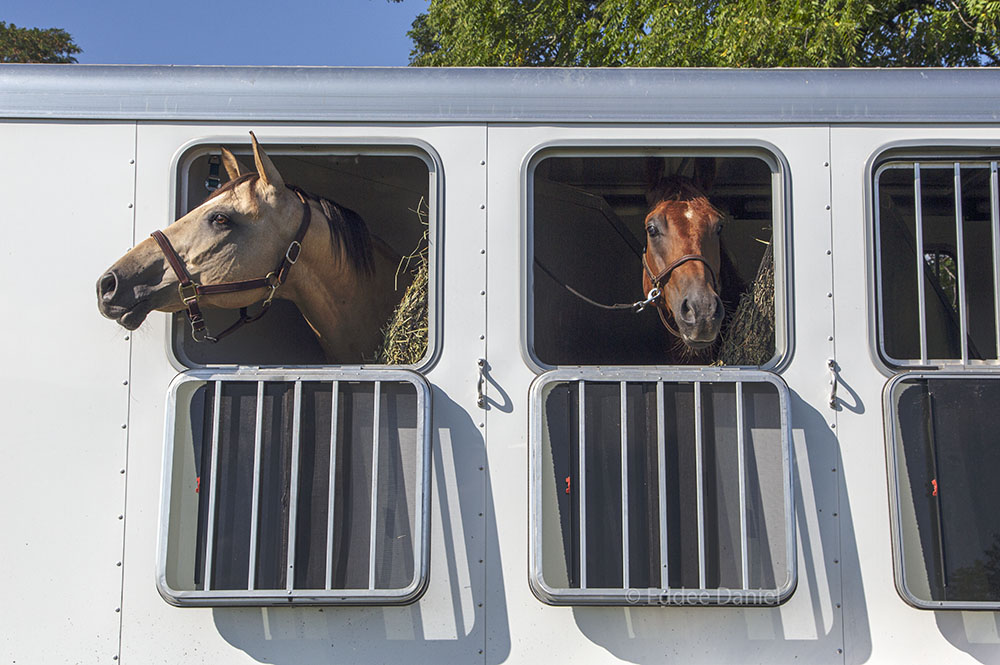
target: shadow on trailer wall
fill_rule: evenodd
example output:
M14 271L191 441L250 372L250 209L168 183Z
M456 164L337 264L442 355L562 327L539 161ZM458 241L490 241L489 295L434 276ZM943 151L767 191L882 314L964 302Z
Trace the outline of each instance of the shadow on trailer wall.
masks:
M572 293L570 289L602 304L632 303L644 299L641 258L645 244L644 220L648 211L646 199L651 158L644 156L555 156L542 159L533 170L529 218L534 251L531 346L535 357L542 365L610 365L713 364L718 354L718 342L708 353L694 357L678 352L681 342L665 330L652 307L640 312L603 310ZM721 294L727 312L720 337L724 337L734 311L753 282L772 237L774 222L772 170L764 160L754 157L720 157L715 159L716 176L707 195L710 202L724 214L725 224L721 238L722 264L720 272ZM690 177L694 169L692 156L666 157L664 173Z

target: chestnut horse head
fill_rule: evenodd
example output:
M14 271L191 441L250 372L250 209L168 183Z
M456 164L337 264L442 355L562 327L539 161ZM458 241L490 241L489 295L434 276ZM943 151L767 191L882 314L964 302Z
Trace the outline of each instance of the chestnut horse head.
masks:
M393 280L398 259L385 243L371 236L364 221L352 211L286 184L251 132L256 173L245 170L228 150L221 150L230 181L186 215L136 245L104 272L97 282L99 312L130 330L138 328L152 310L171 312L187 310L195 339L216 340L206 332L199 308L241 309L240 319L252 320L244 308L261 302L266 307L274 296L293 301L316 333L329 361L353 363L371 359L381 340L380 330L400 298Z
M647 194L650 210L644 220L647 240L643 258L643 293L650 293L655 287L660 295L653 301L665 327L691 350L699 351L713 344L718 336L725 311L719 292L720 244L723 216L709 201L701 189L690 179L678 176L662 177ZM673 327L669 322L670 317L676 323Z

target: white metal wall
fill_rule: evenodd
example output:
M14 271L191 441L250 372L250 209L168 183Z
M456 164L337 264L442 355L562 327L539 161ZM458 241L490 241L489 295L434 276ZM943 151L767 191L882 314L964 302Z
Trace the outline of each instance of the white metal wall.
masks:
M7 536L0 550L7 581L0 617L0 656L15 662L264 662L756 662L1000 662L1000 625L995 612L917 611L900 600L893 583L880 391L888 378L872 361L867 260L871 203L865 197L866 165L874 155L897 141L998 144L997 128L688 126L306 126L10 122L0 125L0 198L8 235L0 264L9 334L1 356L7 375L0 404L7 458L0 468L0 501ZM443 181L438 357L425 373L433 388L432 537L430 587L418 604L401 608L178 609L157 595L154 583L166 389L175 372L166 352L166 315L154 314L141 330L128 334L96 313L93 282L134 241L171 222L176 157L195 140L243 144L252 128L263 141L321 142L363 138L425 141L440 155ZM559 608L542 605L528 590L527 389L535 375L522 342L523 292L524 166L534 151L553 142L640 145L720 145L767 141L785 161L785 187L789 187L791 338L779 374L791 389L799 588L781 608ZM488 358L487 409L476 407L477 359ZM830 409L828 358L836 358L840 381L838 407Z
M444 290L440 297L443 326L439 359L425 374L433 386L433 436L431 568L429 589L420 601L410 607L225 609L174 608L156 594L154 579L165 394L175 371L169 364L165 346L166 315L154 314L134 337L131 444L122 637L124 663L177 663L192 659L211 663L294 662L381 662L430 663L475 661L484 647L486 530L484 483L484 441L476 406L477 358L483 354L485 328L484 290L485 244L485 131L482 127L416 128L394 127L324 127L212 126L140 124L138 132L136 235L139 239L169 223L173 200L171 163L189 142L207 138L230 145L247 143L251 128L264 145L284 139L310 143L335 142L339 137L420 139L433 146L440 156L445 172L444 231L439 237L444 255Z
M841 536L845 553L845 639L849 662L1000 662L1000 623L996 612L929 611L912 608L901 599L894 586L881 392L890 377L874 363L872 328L876 319L867 298L868 284L874 279L866 253L870 250L872 203L865 198L868 162L884 150L904 143L912 146L953 145L997 146L1000 133L995 127L944 128L929 126L837 128L831 131L832 186L834 195L834 235L836 326L836 358L840 367L841 403L837 416L843 472L842 513L855 512L853 521L841 521Z
M658 127L654 128L536 127L490 127L489 220L488 357L494 382L490 384L492 403L487 419L490 484L503 490L504 500L495 506L500 564L490 567L488 608L498 608L510 620L505 624L490 622L488 662L643 662L667 659L688 663L753 662L842 662L843 637L838 512L838 472L833 412L829 409L826 360L832 349L831 264L827 251L830 241L828 132L821 128ZM779 608L643 608L547 607L534 598L525 582L527 567L527 389L535 374L526 360L518 322L524 310L520 289L513 288L515 266L521 265L519 238L511 229L523 229L524 181L519 175L530 154L550 143L585 145L597 141L607 145L738 145L761 141L771 142L787 160L789 171L785 184L794 183L791 203L794 287L791 291L794 334L787 366L780 374L792 391L791 409L796 465L795 500L797 504L799 586L789 602Z
M4 532L0 560L5 580L0 612L0 660L19 663L108 662L118 656L125 496L130 348L127 334L114 323L101 318L96 311L95 284L102 271L132 243L135 125L119 123L7 122L0 125L0 214L5 232L0 261L5 339L0 349L4 377L0 397L4 457L0 469L0 520Z

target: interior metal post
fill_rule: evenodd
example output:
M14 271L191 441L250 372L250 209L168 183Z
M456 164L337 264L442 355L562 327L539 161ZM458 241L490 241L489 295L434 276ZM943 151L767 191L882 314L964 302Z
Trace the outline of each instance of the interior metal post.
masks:
M296 547L297 507L298 501L299 479L300 444L302 381L297 379L294 384L291 451L290 488L288 526L288 537L286 563L286 590L291 594L294 588L294 570Z
M621 457L621 500L622 522L622 560L623 588L630 589L630 572L629 567L630 553L629 548L628 465L627 405L627 383L623 380L620 384L620 435Z
M668 563L668 542L666 508L666 465L664 385L663 381L657 381L657 433L658 467L658 499L660 570L660 589L665 589L669 588Z
M586 457L585 450L586 430L585 407L585 381L581 380L578 384L578 475L577 486L579 513L579 533L580 589L587 589L587 522L586 499Z
M699 588L706 588L706 563L704 503L703 454L702 409L702 401L701 382L694 381L694 409L695 459L697 515L698 550L698 566Z
M737 381L735 385L736 391L736 415L738 470L739 478L740 529L741 549L741 581L743 589L749 589L749 570L748 547L747 518L746 469L745 435L744 428L744 398L742 381Z
M221 420L221 398L223 387L222 381L214 381L213 416L213 422L211 444L211 456L209 476L209 486L207 528L204 567L203 585L205 591L211 590L211 583L212 563L214 555L214 539L216 515L217 477Z
M994 300L996 347L997 358L1000 359L1000 184L998 184L998 163L994 160L990 165L991 226L992 230L993 252L994 290Z
M251 521L250 526L250 542L248 576L247 588L251 591L255 589L255 577L258 542L258 526L262 447L262 429L264 402L265 381L257 381L257 389L254 456Z
M370 523L370 540L368 588L371 590L375 589L376 566L376 549L378 498L379 436L381 389L381 381L375 381L373 392L373 413L372 454L372 477Z
M328 512L327 521L325 589L332 590L334 531L335 502L337 449L338 413L339 381L332 381L330 451L328 495Z
M923 235L922 198L920 167L919 162L914 162L914 185L915 219L916 272L918 299L918 307L920 350L920 362L925 366L928 362L928 352L926 322L926 308L924 279L925 275L925 265Z
M962 199L961 176L961 163L955 162L954 168L955 213L956 233L956 264L958 295L960 334L961 362L966 365L969 361L968 336L968 316L965 277L965 261Z

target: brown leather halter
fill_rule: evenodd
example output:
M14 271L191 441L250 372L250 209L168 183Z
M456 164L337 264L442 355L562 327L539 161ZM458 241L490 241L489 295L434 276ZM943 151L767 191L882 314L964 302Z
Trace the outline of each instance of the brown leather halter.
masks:
M244 325L260 319L268 310L278 287L284 283L291 268L299 258L302 242L308 230L311 219L311 210L304 191L292 185L285 185L297 195L303 206L303 216L297 232L275 269L262 278L208 285L202 285L194 282L183 261L162 231L156 230L151 235L157 243L179 281L178 290L181 300L185 306L192 332L192 338L197 342L217 342ZM240 318L216 336L210 335L200 308L199 297L255 290L263 288L271 289L262 303L262 310L254 316L249 316L247 307L240 308Z
M718 294L718 278L715 271L704 256L696 254L690 254L682 256L671 263L658 274L654 276L646 260L646 251L644 251L641 259L644 270L652 285L651 289L644 304L653 304L664 327L675 336L683 339L683 335L668 323L664 310L669 308L663 295L663 288L676 268L690 261L699 261L705 265L712 282L712 287Z

